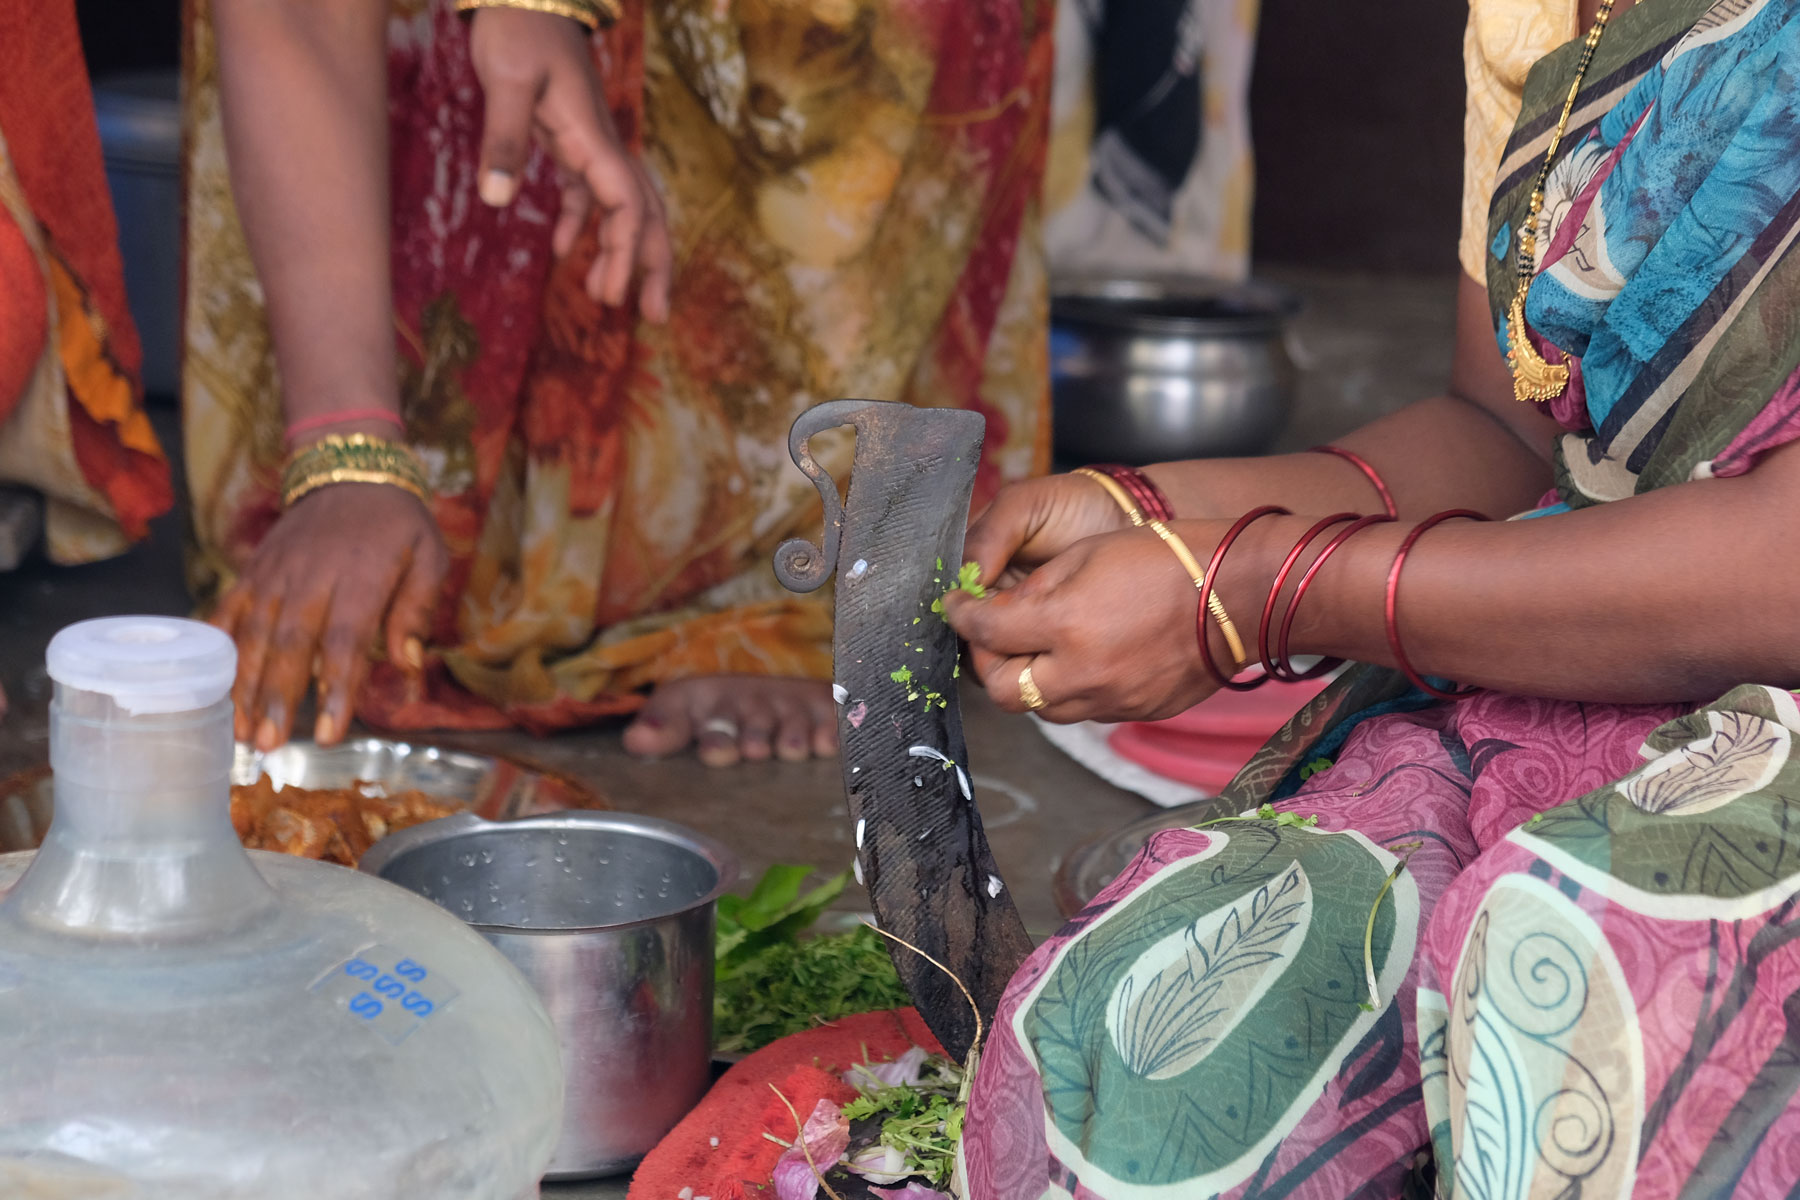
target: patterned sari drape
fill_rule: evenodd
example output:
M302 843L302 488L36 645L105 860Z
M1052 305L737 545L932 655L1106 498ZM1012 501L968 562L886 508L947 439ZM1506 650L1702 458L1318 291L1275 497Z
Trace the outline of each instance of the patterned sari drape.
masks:
M482 96L468 57L464 23L445 1L398 0L389 24L395 290L405 418L438 492L436 511L453 556L425 689L380 666L358 702L362 718L389 727L525 725L546 730L634 709L654 682L709 673L829 676L830 598L799 599L780 590L768 565L774 545L820 521L818 494L786 458L786 429L807 406L844 395L973 408L989 421L979 495L1047 466L1047 293L1039 215L1051 63L1049 5L1033 0L648 2L594 42L618 128L645 155L665 199L678 260L671 323L658 329L598 308L580 291L582 252L557 265L548 245L557 192L553 169L536 157L512 208L494 212L475 200ZM189 201L186 432L195 519L194 584L203 597L216 594L275 519L283 419L260 295L231 203L218 110L216 51L204 0L190 0L186 62ZM814 448L838 475L847 470L848 431Z
M974 1089L962 1152L973 1194L988 1200L1308 1197L1607 1197L1792 1196L1800 1172L1800 814L1800 707L1790 691L1748 682L1708 706L1591 704L1484 693L1455 706L1431 701L1388 670L1351 671L1304 708L1225 793L1241 812L1272 801L1280 819L1244 819L1161 835L1091 905L1027 962L1007 992ZM1553 407L1564 427L1557 503L1533 516L1568 520L1565 510L1753 469L1759 455L1796 437L1800 259L1790 253L1800 209L1800 3L1795 0L1647 0L1613 20L1578 98L1570 148L1553 172L1527 316L1541 351L1570 360L1578 385ZM1512 294L1516 229L1580 49L1551 54L1534 70L1498 183L1487 274L1498 328Z

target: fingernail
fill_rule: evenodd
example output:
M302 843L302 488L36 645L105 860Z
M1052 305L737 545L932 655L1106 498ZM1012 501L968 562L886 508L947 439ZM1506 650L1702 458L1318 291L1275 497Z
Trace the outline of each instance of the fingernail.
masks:
M424 666L423 646L419 638L409 636L404 643L402 649L403 660L409 668L416 672L422 670Z
M260 724L257 729L255 742L258 748L266 751L275 748L279 740L279 731L274 721L266 717Z
M335 743L338 731L336 721L330 713L324 713L319 716L315 725L315 741L322 745L329 745Z
M482 174L479 185L479 193L483 202L493 207L506 207L512 202L517 188L515 175L496 169L490 169Z

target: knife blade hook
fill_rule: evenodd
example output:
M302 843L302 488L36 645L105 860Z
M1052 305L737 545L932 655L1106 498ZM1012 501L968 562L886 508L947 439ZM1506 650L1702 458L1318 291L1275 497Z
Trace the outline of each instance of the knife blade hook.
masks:
M780 583L792 592L809 593L823 586L836 570L844 512L836 481L811 455L809 441L815 434L846 425L858 427L857 416L874 402L854 399L825 402L803 413L790 428L789 451L797 467L815 484L823 503L824 527L822 545L803 538L788 539L777 547L774 557L774 571Z

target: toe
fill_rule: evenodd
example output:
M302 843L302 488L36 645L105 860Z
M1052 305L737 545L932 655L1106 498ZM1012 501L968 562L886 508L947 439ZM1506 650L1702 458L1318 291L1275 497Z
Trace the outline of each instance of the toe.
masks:
M737 703L731 694L721 689L708 689L703 693L696 691L688 714L697 732L696 755L704 765L715 768L730 767L741 761L740 742L744 726Z
M804 762L811 757L812 719L803 706L795 705L783 709L777 731L776 753L784 762Z
M771 757L777 722L776 712L771 707L759 706L745 711L738 741L739 752L745 762L765 762Z
M709 728L703 729L696 743L696 755L703 764L711 768L722 768L736 765L741 759L736 728L726 728L721 720Z
M811 748L813 756L821 758L831 758L837 755L839 748L838 731L835 718L818 722L813 728Z
M827 692L822 698L809 698L807 707L812 716L811 751L814 756L822 758L836 757L839 748L837 707Z
M624 733L623 744L628 754L645 758L663 757L682 751L693 739L693 727L679 685L662 685L657 688Z

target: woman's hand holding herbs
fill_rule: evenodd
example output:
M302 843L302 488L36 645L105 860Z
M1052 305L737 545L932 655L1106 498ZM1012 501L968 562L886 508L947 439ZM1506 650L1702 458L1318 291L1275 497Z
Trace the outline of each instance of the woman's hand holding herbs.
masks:
M1196 639L1197 589L1179 560L1150 529L1133 529L1081 540L1032 571L1020 584L979 597L957 589L944 599L944 618L969 643L972 667L995 702L1007 711L1026 712L1018 677L1028 667L1045 703L1037 714L1056 722L1162 719L1180 713L1218 689L1200 658ZM1221 576L1220 594L1247 639L1254 635L1253 602L1259 616L1261 595L1252 571L1235 570L1236 550ZM1228 527L1219 522L1178 522L1174 527L1203 562ZM1207 628L1213 661L1229 667L1230 653L1210 621Z
M1126 515L1100 485L1079 475L1065 474L1032 479L1005 487L972 522L966 537L964 557L980 565L979 580L989 586L1010 587L1082 539L1132 528Z

